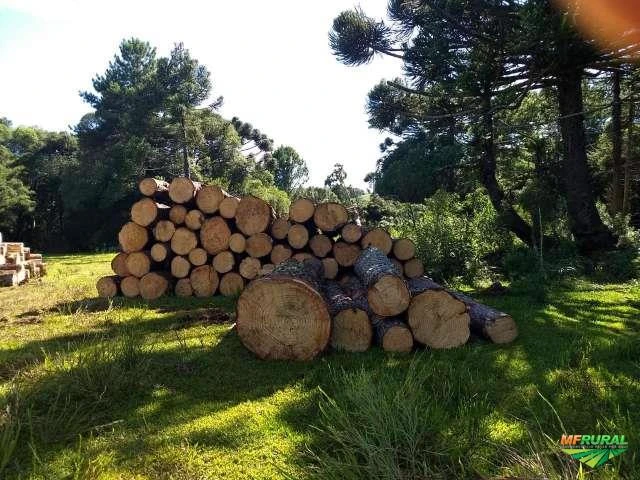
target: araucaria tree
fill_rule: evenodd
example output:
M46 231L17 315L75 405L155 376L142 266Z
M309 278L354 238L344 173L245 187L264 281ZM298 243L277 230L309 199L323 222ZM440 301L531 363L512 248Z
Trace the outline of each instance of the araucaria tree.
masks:
M506 0L389 0L387 22L375 20L359 9L342 12L334 21L329 43L340 61L348 65L359 65L369 62L377 54L398 58L403 64L405 78L379 83L369 94L368 110L371 125L404 137L405 141L420 137L429 140L430 149L446 160L442 168L450 171L465 167L472 168L505 225L524 242L535 246L542 240L505 189L501 177L499 157L513 139L505 131L504 119L507 112L518 109L531 92L549 91L554 98L562 147L561 160L553 173L559 178L571 232L578 246L585 252L612 247L616 240L602 221L597 209L592 177L587 159L587 143L584 121L583 80L588 76L612 69L627 61L633 48L604 52L597 50L592 40L582 38L574 28L571 13L554 8L549 0L529 0L521 2ZM456 151L465 151L458 159L454 158ZM451 187L451 176L443 177Z

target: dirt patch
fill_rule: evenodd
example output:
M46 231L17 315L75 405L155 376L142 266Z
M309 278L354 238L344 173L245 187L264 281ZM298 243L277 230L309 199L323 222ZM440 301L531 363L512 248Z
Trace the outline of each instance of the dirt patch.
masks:
M206 308L189 311L178 317L176 323L172 324L171 328L175 330L190 328L196 326L203 326L215 324L228 324L232 323L234 319L226 312L218 308Z

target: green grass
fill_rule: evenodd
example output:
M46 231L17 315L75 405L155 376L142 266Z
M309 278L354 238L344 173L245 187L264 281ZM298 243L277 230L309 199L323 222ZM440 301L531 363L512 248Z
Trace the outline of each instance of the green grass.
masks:
M520 338L510 347L479 343L450 351L429 351L403 356L386 355L375 348L363 354L330 354L308 363L258 361L242 347L230 324L213 324L199 320L202 308L216 306L233 312L229 299L163 299L149 304L125 299L106 301L95 298L94 279L108 272L110 254L49 257L50 274L44 279L19 288L0 289L0 478L156 479L395 478L491 478L497 475L518 475L522 478L640 478L640 284L598 285L582 281L552 288L543 300L522 293L482 299L512 314L520 327ZM562 433L625 433L631 449L597 471L583 470L554 446Z

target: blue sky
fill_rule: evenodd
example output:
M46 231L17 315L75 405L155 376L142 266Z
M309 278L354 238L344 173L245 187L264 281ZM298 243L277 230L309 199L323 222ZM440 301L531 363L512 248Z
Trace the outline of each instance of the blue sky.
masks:
M333 19L340 11L354 6L354 1L326 0L318 1L284 0L208 1L182 0L178 2L119 0L107 2L64 0L0 0L0 116L7 116L17 125L37 125L45 129L65 130L89 110L77 93L90 88L93 75L104 71L122 38L135 36L147 40L158 49L159 55L166 55L175 42L181 41L212 73L213 84L212 99L222 94L226 100L221 113L229 118L236 115L270 135L279 144L290 144L301 153L309 165L312 184L320 185L335 163L344 163L351 184L362 186L365 174L374 169L379 154L378 145L385 135L368 127L364 110L366 95L370 88L382 78L393 78L401 72L400 64L395 59L379 58L369 65L353 68L337 63L328 46L327 35ZM384 14L386 0L368 0L360 4L369 14L380 16Z

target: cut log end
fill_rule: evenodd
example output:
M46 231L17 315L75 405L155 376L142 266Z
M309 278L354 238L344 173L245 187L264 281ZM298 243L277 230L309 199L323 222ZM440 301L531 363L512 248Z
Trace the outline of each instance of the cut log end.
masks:
M240 233L235 233L230 236L229 241L229 248L232 252L237 253L244 253L246 246L246 238Z
M154 222L161 216L167 218L169 210L169 207L165 205L156 203L157 202L150 198L144 198L134 203L131 209L131 217L132 221L141 226L146 227L150 225Z
M348 243L354 243L359 242L362 236L362 227L354 223L348 223L341 229L341 235L343 240Z
M311 219L314 215L315 207L314 203L309 199L301 198L296 200L290 205L289 214L289 218L293 221L299 223L304 223Z
M395 275L382 275L376 282L369 286L367 297L371 309L375 314L383 316L393 316L398 315L405 311L408 307L410 302L410 294L406 283L399 277Z
M207 263L208 256L206 251L202 248L197 247L189 252L188 257L190 263L195 266L199 266L203 265Z
M339 265L335 258L329 257L327 258L322 258L323 275L325 279L331 280L336 278L338 274L339 270Z
M273 243L272 239L268 234L264 233L257 233L247 238L245 248L246 253L255 258L261 258L266 256L270 254L273 247Z
M375 228L367 233L362 239L361 243L363 249L371 246L376 248L386 255L390 253L393 245L393 241L391 237L388 232L381 228Z
M215 255L228 249L231 235L231 231L225 219L219 216L215 216L206 220L203 225L200 231L200 239L202 247L211 255Z
M153 178L148 177L141 180L138 185L140 193L145 196L150 197L154 196L157 193L164 192L168 191L169 185L167 182Z
M225 197L221 202L219 208L220 214L223 218L230 219L234 218L236 214L240 199L236 197Z
M224 274L220 280L219 291L224 296L234 296L240 293L244 288L244 280L241 275L235 272L229 272Z
M190 229L184 227L180 227L175 230L175 232L171 238L171 250L178 255L187 255L192 249L196 248L198 242L196 234Z
M309 241L309 247L316 257L321 258L325 257L332 251L333 243L329 237L323 234L317 234L312 237Z
M469 318L465 304L443 290L427 290L413 297L411 301L407 315L407 320L416 341L434 349L444 349L457 347L465 344L468 340L470 335Z
M309 240L309 233L307 229L304 225L298 224L293 224L290 228L287 234L287 240L290 246L295 249L300 249L304 248L307 244Z
M130 274L138 278L140 278L147 274L151 269L151 259L150 255L146 252L139 251L137 252L133 252L128 255L126 261L126 266Z
M399 325L395 325L390 327L381 340L381 346L385 351L392 352L408 353L412 351L414 345L414 341L411 332L407 327Z
M123 252L128 253L141 250L145 247L149 240L147 229L133 222L127 222L121 229L118 236L119 242Z
M191 230L195 231L200 230L205 220L205 216L204 216L203 212L197 209L193 209L188 212L185 217L184 222L185 226Z
M271 228L271 234L274 239L279 240L284 240L287 236L289 230L292 224L285 218L278 218L273 221Z
M235 264L235 258L232 252L228 251L224 251L217 254L213 259L212 264L214 269L219 273L223 274L231 271Z
M343 267L349 267L354 265L357 260L359 255L361 251L359 246L356 244L352 244L340 241L337 241L333 246L333 256L338 264Z
M200 297L206 297L213 296L217 289L219 284L219 276L212 266L204 265L203 266L197 267L192 270L190 277L191 285L193 289L195 296Z
M152 259L156 262L162 262L168 259L170 255L171 250L169 244L165 243L156 243L152 245L150 251L150 255Z
M126 265L126 260L129 254L122 252L120 252L112 259L111 264L112 269L115 274L121 277L125 277L130 275L129 271Z
M291 258L292 254L293 254L292 249L285 245L277 244L273 248L270 254L270 259L273 264L277 265Z
M484 329L485 334L493 343L500 344L510 343L516 339L518 335L518 331L517 326L512 317L507 314L496 319L491 323L486 325Z
M169 214L169 219L176 225L181 225L184 223L187 212L187 208L183 205L175 205L170 208Z
M402 261L406 261L411 259L415 256L416 248L414 242L409 239L402 238L397 240L393 244L393 253L396 259Z
M128 298L134 298L140 296L140 279L136 277L132 276L128 276L121 279L120 288L123 295Z
M373 330L368 316L366 312L360 309L354 308L348 308L340 312L334 317L333 322L330 342L331 346L337 350L341 350L351 352L362 352L367 350L371 345L373 334Z
M169 279L164 275L157 272L151 272L140 278L140 294L143 299L148 300L154 300L160 297L166 293L169 287Z
M171 271L171 275L176 278L183 278L188 277L192 266L188 259L182 256L175 256L171 261L170 269Z
M177 281L175 287L174 291L177 297L189 297L193 295L193 290L191 286L190 278L182 278Z
M261 268L261 263L259 259L251 257L246 257L241 261L238 269L241 276L248 280L252 280L256 278Z
M347 209L341 204L332 202L328 202L317 205L313 216L315 225L324 232L335 232L344 226L348 221L349 217Z
M220 204L227 195L219 186L213 185L205 185L196 193L196 204L201 211L207 214L212 214L218 211Z
M272 219L273 215L271 207L263 200L253 196L246 196L241 199L237 207L235 218L238 229L244 234L248 236L266 231Z
M421 260L417 258L414 258L404 263L404 275L408 278L412 279L420 277L424 275L424 266Z
M237 315L237 330L242 343L261 359L273 359L308 360L313 358L325 348L329 340L331 323L325 302L320 294L303 281L295 279L264 277L253 282L243 291L238 300Z
M153 234L155 239L159 242L169 242L172 238L175 233L176 229L175 225L172 221L166 220L160 220L155 226L153 230Z
M193 199L200 187L199 183L195 182L188 178L184 177L178 177L173 179L169 186L169 195L172 201L179 204L183 204L189 202Z
M99 296L103 298L111 298L115 297L118 293L118 277L112 276L107 276L99 278L96 284L96 288Z

